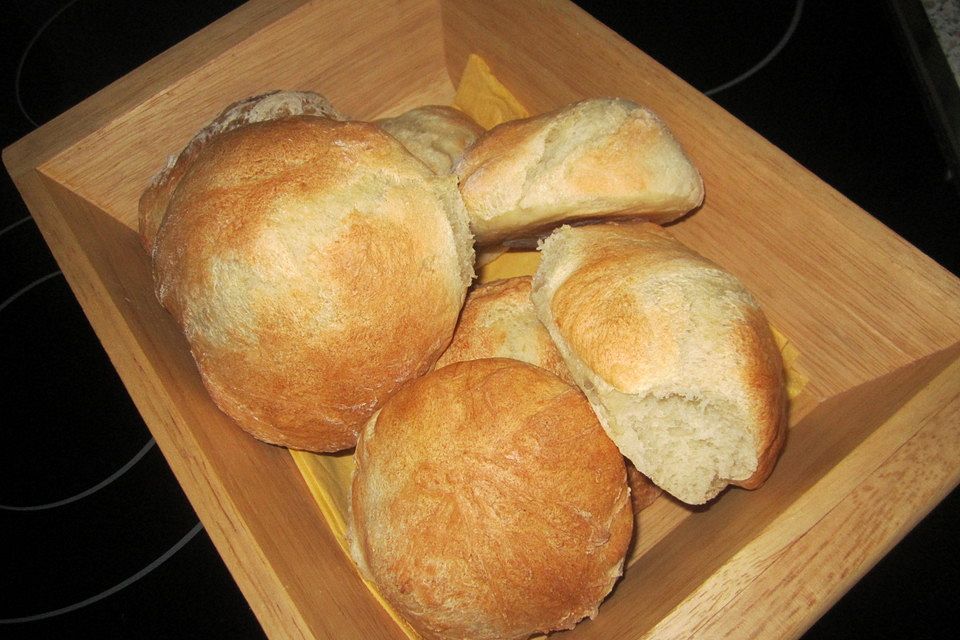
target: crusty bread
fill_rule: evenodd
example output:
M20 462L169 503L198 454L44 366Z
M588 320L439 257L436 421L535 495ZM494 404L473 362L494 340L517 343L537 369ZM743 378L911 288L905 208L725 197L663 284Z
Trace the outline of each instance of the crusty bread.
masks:
M283 91L272 91L233 103L197 133L180 153L169 157L163 169L154 176L139 200L139 233L142 246L148 253L152 252L154 239L172 195L180 181L210 139L220 134L252 123L272 120L295 115L314 115L340 120L346 119L330 103L325 97L313 92Z
M182 325L206 387L221 409L256 437L269 442L312 451L335 451L353 446L361 425L404 382L428 371L449 342L472 275L473 247L453 177L437 177L376 125L307 116L296 116L245 126L216 136L206 144L175 192L156 238L153 264L157 297Z
M633 523L623 460L613 443L607 438L581 392L545 370L515 360L485 359L456 363L434 371L402 388L364 428L357 447L351 501L351 552L362 573L377 585L382 596L426 638L473 639L521 639L538 632L569 628L585 617L592 617L621 573Z
M686 503L701 504L712 498L729 483L754 489L767 478L783 445L786 431L782 360L768 324L756 301L736 278L679 243L656 224L607 224L560 228L542 243L542 263L534 278L532 298L539 317L548 328L578 385L584 390L611 438L635 466L663 489Z
M531 276L523 276L499 280L477 286L468 293L453 339L436 364L436 369L460 361L499 357L516 359L548 370L572 385L573 381L547 330L537 317L530 299Z
M703 202L702 178L659 117L648 110L624 99L591 99L533 118L509 121L491 129L468 149L454 167L478 245L485 245L537 236L563 222L630 217L663 223L682 216Z
M376 120L377 124L400 141L407 149L439 175L449 174L454 161L458 159L466 148L472 144L485 130L462 111L448 106L430 105L413 109L395 117Z

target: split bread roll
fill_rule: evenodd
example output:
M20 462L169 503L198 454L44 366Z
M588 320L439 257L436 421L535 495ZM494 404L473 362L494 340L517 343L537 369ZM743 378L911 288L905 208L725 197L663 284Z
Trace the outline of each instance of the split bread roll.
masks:
M477 243L484 246L511 240L533 238L564 222L635 218L664 223L680 217L701 204L704 195L701 177L663 122L649 110L624 99L589 99L537 117L505 122L485 133L454 166Z
M484 132L483 128L462 112L452 107L439 105L429 105L410 110L398 116L374 121L381 127L400 141L413 155L421 160L438 175L449 174L454 161L460 157L464 150Z
M574 384L569 372L546 329L537 317L530 299L531 276L521 276L491 282L477 286L468 293L451 343L437 361L436 369L456 362L488 358L509 358L529 363L549 371L569 384Z
M140 198L138 209L138 224L141 243L148 254L152 253L154 239L170 200L180 181L203 149L212 138L220 134L253 123L272 120L295 115L312 115L341 120L345 119L326 98L314 92L282 91L278 90L247 98L232 104L197 133L180 153L169 157L164 168L153 177L150 184Z
M453 177L438 178L391 137L372 124L301 116L252 124L211 138L175 191L156 239L153 267L157 297L181 325L208 391L220 408L252 435L270 443L314 451L336 451L354 446L359 428L401 384L428 371L450 340L473 272L472 241Z
M622 457L604 432L581 392L543 369L511 359L485 359L456 363L427 374L403 387L364 428L357 446L351 498L351 552L361 572L375 584L384 598L424 637L451 639L522 639L539 632L571 628L580 620L594 615L620 575L632 532L633 519Z
M542 262L534 278L532 298L539 317L548 328L576 382L586 394L610 437L641 472L670 494L689 504L704 504L729 484L756 489L771 472L786 436L784 383L781 357L765 316L752 296L734 276L685 247L655 224L610 224L560 228L542 243Z

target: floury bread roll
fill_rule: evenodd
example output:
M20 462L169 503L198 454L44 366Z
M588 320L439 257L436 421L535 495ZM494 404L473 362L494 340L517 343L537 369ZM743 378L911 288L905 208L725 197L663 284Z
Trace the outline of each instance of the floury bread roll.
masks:
M436 369L460 361L499 357L520 360L550 371L568 383L574 384L568 371L548 332L537 317L530 299L531 276L522 276L490 282L476 287L468 293L453 339L436 364Z
M139 203L138 221L141 244L148 253L152 252L154 239L170 200L180 181L210 139L220 134L252 123L272 120L297 115L311 115L341 120L346 119L330 103L325 97L313 92L285 91L273 91L244 99L232 104L194 136L185 148L177 155L170 156L162 170L155 175L141 197Z
M454 161L460 157L466 147L473 143L485 130L464 113L452 107L436 105L430 105L413 109L393 118L387 118L376 121L378 125L395 137L413 154L439 175L448 174Z
M532 118L509 121L491 129L469 148L454 166L477 243L482 246L513 240L534 238L563 222L609 219L636 218L663 223L682 216L701 204L704 195L701 177L661 119L649 110L624 99L590 99Z
M784 383L781 357L767 321L755 300L736 278L687 248L655 224L604 224L574 228L563 226L542 242L542 263L534 278L532 298L539 317L550 331L573 376L592 404L605 428L627 458L657 485L686 503L700 504L710 500L729 484L755 489L768 477L783 446L786 432Z
M365 427L357 446L351 500L351 552L362 573L376 584L381 594L423 636L430 639L521 639L537 632L571 628L584 617L593 617L620 575L632 532L633 520L622 455L604 433L582 393L545 370L515 360L485 359L456 363L434 371L402 388Z
M450 340L472 275L473 251L464 211L452 177L437 177L390 136L373 124L300 116L252 124L219 135L209 141L177 188L156 238L154 275L157 297L182 326L207 389L220 408L253 435L268 442L311 451L335 451L354 446L358 430L388 396L408 380L429 371Z

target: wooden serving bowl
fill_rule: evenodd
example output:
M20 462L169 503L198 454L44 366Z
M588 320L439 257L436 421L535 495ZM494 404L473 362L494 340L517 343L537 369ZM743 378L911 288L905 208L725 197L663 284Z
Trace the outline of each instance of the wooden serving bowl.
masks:
M698 92L568 1L481 0L254 0L121 79L5 150L3 159L84 310L190 500L267 633L272 637L405 638L362 581L339 547L289 451L252 440L216 409L203 387L180 330L154 298L148 260L136 240L137 199L152 174L224 105L273 88L319 90L344 112L365 120L422 104L450 102L469 53L479 54L533 114L587 97L623 95L661 114L702 172L708 194L701 210L670 227L679 239L737 275L754 292L772 321L801 355L796 364L808 381L792 405L787 449L768 483L758 491L729 490L707 508L691 510L663 498L642 514L634 561L596 619L567 634L579 638L799 636L960 480L960 281Z

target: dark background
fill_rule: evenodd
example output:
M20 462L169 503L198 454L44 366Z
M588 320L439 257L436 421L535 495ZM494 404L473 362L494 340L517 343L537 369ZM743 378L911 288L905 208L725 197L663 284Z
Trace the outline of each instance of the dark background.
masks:
M105 638L264 637L133 406L5 172L0 181L0 360L7 375L0 389L0 512L0 620L39 618L0 626L0 638L93 637ZM958 273L960 210L954 158L945 154L941 124L930 116L929 94L904 46L903 33L885 2L804 2L791 36L768 64L741 83L711 94L716 101L951 271ZM4 147L237 6L237 1L20 0L4 3L0 105ZM742 75L779 46L798 14L796 0L661 0L624 3L582 2L583 7L699 89L709 92ZM804 636L808 638L936 638L956 616L958 498L956 490ZM100 490L60 506L26 510L10 508L51 505L103 484ZM96 601L59 615L47 614L92 599ZM95 597L125 582L130 584L105 597Z

